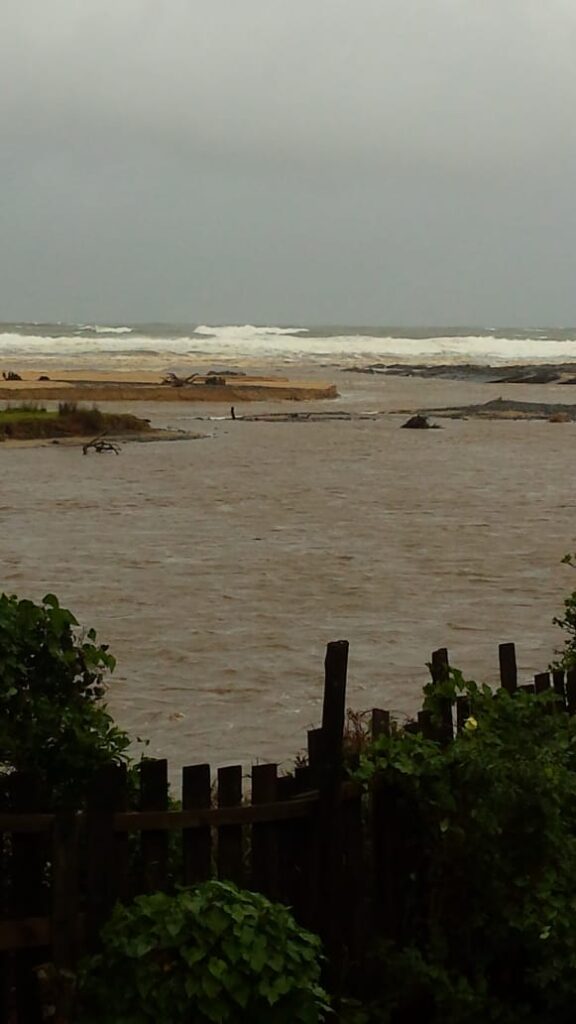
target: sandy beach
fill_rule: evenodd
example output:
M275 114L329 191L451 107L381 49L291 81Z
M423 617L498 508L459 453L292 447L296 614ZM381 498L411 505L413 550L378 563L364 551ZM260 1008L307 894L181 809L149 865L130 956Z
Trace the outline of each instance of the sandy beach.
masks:
M336 386L323 380L297 380L277 375L273 376L243 374L225 377L222 384L210 383L210 376L200 374L199 381L179 386L163 383L163 373L141 370L90 371L52 370L48 373L34 369L19 373L20 380L0 380L0 401L40 401L119 402L165 402L169 401L218 402L231 403L273 400L303 401L337 398Z
M465 673L492 681L497 677L497 642L515 640L524 676L545 668L562 636L551 621L574 582L560 557L574 546L573 424L538 421L449 420L436 432L401 431L402 410L462 405L502 396L525 401L570 402L573 390L556 386L497 385L457 381L381 378L334 372L340 395L328 408L391 413L375 420L278 423L230 421L219 403L113 402L108 408L148 417L155 426L207 434L196 444L147 444L127 446L120 455L84 457L75 447L0 448L3 466L0 526L3 589L36 599L52 590L87 625L93 625L119 659L109 698L114 712L132 734L150 737L149 754L168 755L174 765L210 759L213 764L271 758L289 763L320 714L323 650L327 641L346 637L351 643L350 703L360 709L378 705L406 714L415 709L431 649L446 645ZM326 370L304 368L302 376L326 379ZM280 413L286 406L271 400L257 408ZM326 403L303 402L298 409L322 410Z

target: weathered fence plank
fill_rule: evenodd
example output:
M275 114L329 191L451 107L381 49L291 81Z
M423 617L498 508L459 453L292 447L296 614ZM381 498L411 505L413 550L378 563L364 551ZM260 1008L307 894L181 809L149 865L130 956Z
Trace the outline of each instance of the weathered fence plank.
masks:
M554 669L552 673L553 688L557 698L556 706L558 710L566 710L565 677L565 673L563 669Z
M48 976L48 986L51 990L50 1004L54 1009L53 1019L58 1022L71 1022L75 993L75 971L80 953L79 822L75 812L63 812L57 816L53 830L51 856L52 890L51 943L52 947L51 972ZM43 968L45 974L49 968Z
M168 860L168 836L163 830L143 832L141 837L142 883L144 892L152 892L165 889L166 885ZM144 760L140 766L140 810L166 811L168 807L168 768L166 759Z
M524 684L517 687L518 691L530 694L534 694L536 691L534 683L530 684Z
M325 748L326 738L323 728L317 728L308 731L307 736L308 764L308 781L310 785L318 785L320 775L326 760L326 752Z
M499 657L500 679L501 687L505 689L510 693L514 693L517 688L518 681L515 643L504 643L499 645Z
M468 696L458 696L456 700L456 714L457 732L460 733L464 728L466 722L471 715L471 702Z
M89 789L87 807L86 830L86 855L87 861L86 884L86 941L88 949L97 948L100 928L108 918L113 907L125 887L125 857L127 837L116 835L114 828L114 813L126 807L127 795L125 766L107 765L102 767L96 775Z
M183 833L183 882L187 885L207 880L212 876L212 842L210 825L206 825L195 828L184 828ZM182 806L185 811L211 808L211 772L209 763L183 767L182 778Z
M235 882L240 886L243 882L244 876L243 853L243 830L241 825L223 825L218 828L217 863L218 878ZM242 766L230 766L218 769L218 806L222 808L239 807L242 802Z
M450 671L448 651L444 648L440 648L432 653L431 662L431 669L432 679L435 684L440 684L448 680ZM440 716L441 720L438 732L438 737L441 742L448 743L452 741L453 737L452 702L447 697L440 700Z
M251 872L253 888L272 899L277 899L279 895L279 831L276 823L254 823L251 832ZM252 766L252 804L255 806L266 803L273 803L277 798L277 764L263 764Z
M79 925L80 904L79 893L79 824L77 816L74 812L61 812L56 818L53 830L51 855L52 905L51 935L52 945L52 961L57 969L73 969L76 964L80 946Z
M539 673L534 676L534 687L536 693L543 693L551 689L551 682L550 675L547 671L542 673Z
M46 836L40 834L12 834L10 909L13 917L26 918L44 916L47 908L46 901L47 894L43 883L44 871L47 860ZM35 967L46 958L48 950L21 950L15 955L14 966L15 1005L18 1023L37 1024L42 1020L42 1013L38 980ZM42 810L42 795L39 780L31 773L20 773L11 777L9 785L11 806L14 811L31 812Z
M568 712L571 717L576 713L576 668L569 668L566 674L566 703Z
M391 719L390 712L379 708L373 708L371 714L371 735L373 742L383 736L389 736L391 729Z
M343 919L341 904L344 881L344 851L340 791L342 779L344 729L346 713L346 693L349 647L347 640L328 644L325 660L325 676L322 721L324 761L320 770L320 798L318 810L316 851L316 912L319 933L323 939L329 959L332 983L336 988L341 981L343 946Z

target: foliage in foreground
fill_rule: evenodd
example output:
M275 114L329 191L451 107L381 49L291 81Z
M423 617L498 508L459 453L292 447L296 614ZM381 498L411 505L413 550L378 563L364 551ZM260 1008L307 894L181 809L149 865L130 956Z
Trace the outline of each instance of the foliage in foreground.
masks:
M576 667L576 591L572 591L564 600L563 614L552 621L565 632L565 641L561 656L556 665L564 669L571 669ZM566 554L562 560L564 564L576 569L576 555Z
M462 734L449 745L401 730L379 740L361 763L360 776L367 781L378 772L391 797L395 815L388 825L402 837L396 853L405 870L401 893L400 942L381 946L375 955L372 993L378 1022L416 1018L436 1024L481 1024L489 1020L508 1024L566 1024L573 1021L576 992L576 722L554 708L554 697L519 692L514 696L466 681L454 670L444 683L425 687L425 706L440 723L442 699L465 695L470 700L470 715Z
M298 927L287 909L257 894L243 891L228 883L209 882L171 896L161 893L138 897L130 907L118 906L102 933L103 951L88 962L81 985L81 1024L266 1024L317 1024L324 1018L326 996L320 987L320 943L316 937Z
M40 605L3 594L0 598L0 771L5 774L13 770L35 772L44 783L52 798L61 802L75 801L85 796L86 786L95 771L104 763L119 763L125 760L130 738L115 725L104 704L106 674L113 670L115 662L106 645L97 644L95 630L89 630L84 637L79 634L77 621L69 611L61 607L56 597L47 594Z

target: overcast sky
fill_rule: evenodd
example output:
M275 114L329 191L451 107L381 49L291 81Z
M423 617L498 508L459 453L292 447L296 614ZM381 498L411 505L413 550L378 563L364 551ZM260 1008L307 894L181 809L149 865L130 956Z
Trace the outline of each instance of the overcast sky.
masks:
M0 319L369 324L576 324L576 3L566 0L0 0Z

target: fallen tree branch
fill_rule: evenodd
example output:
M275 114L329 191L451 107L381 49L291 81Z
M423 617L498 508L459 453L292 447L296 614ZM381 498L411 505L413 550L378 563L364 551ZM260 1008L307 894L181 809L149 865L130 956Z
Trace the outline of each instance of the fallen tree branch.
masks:
M92 449L97 453L112 452L117 455L119 455L121 450L120 447L112 442L105 440L106 433L99 435L91 441L83 445L83 455L87 455L89 450Z

